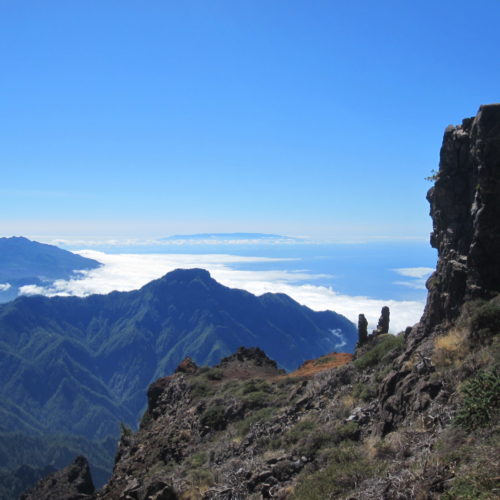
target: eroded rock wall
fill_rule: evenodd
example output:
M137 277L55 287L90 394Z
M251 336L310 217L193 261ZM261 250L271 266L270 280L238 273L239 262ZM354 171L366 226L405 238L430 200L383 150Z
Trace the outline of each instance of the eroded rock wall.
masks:
M493 294L500 292L500 104L480 106L476 117L463 120L462 124L456 127L450 126L446 129L440 154L439 169L434 187L429 190L427 197L430 203L430 212L433 222L433 231L431 235L431 245L438 250L438 263L436 271L428 281L429 295L423 319L427 331L440 323L448 323L457 317L464 302L475 298L488 298Z

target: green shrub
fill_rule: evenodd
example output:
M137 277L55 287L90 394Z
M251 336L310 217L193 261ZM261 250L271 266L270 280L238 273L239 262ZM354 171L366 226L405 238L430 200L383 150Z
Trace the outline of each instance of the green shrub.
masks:
M215 483L213 473L209 470L201 468L195 468L188 471L190 472L188 474L190 480L195 484L201 486L211 486Z
M354 365L361 370L378 365L388 353L397 349L399 350L402 348L404 341L404 337L401 335L396 335L387 334L382 337L375 346L354 362Z
M205 376L209 380L215 381L220 380L223 378L223 372L222 370L217 368L213 368L207 372Z
M500 374L496 371L482 371L462 385L461 391L463 399L462 403L455 420L457 424L468 430L471 430L488 425L497 411L500 403Z
M192 453L185 461L190 467L191 468L199 468L203 466L205 464L207 457L206 453L202 452Z
M469 475L464 477L459 477L454 480L451 488L441 496L441 500L490 500L493 498L492 494L495 490L496 482L494 477L486 478Z
M121 420L120 425L120 433L122 438L131 436L133 433L132 429L123 422Z
M363 400L364 401L369 401L373 399L377 394L377 386L374 384L370 384L359 382L353 385L352 394L354 398Z
M470 325L471 333L471 338L475 340L487 340L500 332L500 306L492 303L487 303L482 305L472 313Z
M194 399L198 399L210 396L215 393L215 387L211 384L202 376L200 377L194 377L191 381L190 387L191 391L191 394Z
M226 427L227 423L225 416L225 410L224 406L220 405L215 405L210 407L205 410L201 417L201 424L211 429L218 430L222 430Z
M243 402L246 408L252 409L265 407L269 405L271 401L271 396L267 392L261 391L257 391L246 395L242 399Z
M261 379L251 379L243 382L240 389L241 394L249 394L253 392L262 392L260 391L270 392L272 391L271 386L265 381Z
M349 443L330 450L328 458L328 465L326 468L308 475L303 474L300 480L292 498L298 500L322 500L346 493L354 488L363 480L373 476L378 472L375 464L362 454L360 449L351 443Z
M294 425L288 432L284 434L283 438L285 443L290 445L296 443L307 434L318 428L318 424L310 419L305 419Z
M260 421L267 421L272 415L274 409L267 407L258 410L252 413L242 420L236 423L235 426L237 430L239 435L243 437L247 434L252 426L256 423Z
M358 440L360 432L359 424L353 421L339 425L335 430L336 438L335 437L336 442L340 442L346 440Z

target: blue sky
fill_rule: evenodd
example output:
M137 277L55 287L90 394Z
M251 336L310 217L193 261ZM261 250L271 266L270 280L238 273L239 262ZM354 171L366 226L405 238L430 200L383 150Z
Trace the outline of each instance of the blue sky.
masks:
M479 104L499 101L500 66L498 28L500 1L300 1L296 0L56 1L0 0L0 170L0 234L39 237L159 237L177 233L250 231L309 236L325 240L395 238L427 239L431 227L425 193L430 186L424 179L436 165L444 127L476 113Z

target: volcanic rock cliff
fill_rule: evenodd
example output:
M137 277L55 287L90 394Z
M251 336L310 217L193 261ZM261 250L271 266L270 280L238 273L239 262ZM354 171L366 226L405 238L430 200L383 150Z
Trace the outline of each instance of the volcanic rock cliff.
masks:
M438 250L438 263L436 271L428 281L429 295L423 320L427 330L444 321L449 322L457 318L464 302L476 298L489 298L500 291L500 104L481 106L476 117L463 120L462 125L446 129L440 156L440 164L434 187L430 189L427 196L431 207L430 213L433 221L432 246Z
M149 386L148 407L137 434L123 429L112 478L102 490L90 494L89 498L152 500L187 499L251 499L272 498L310 500L334 498L369 500L491 499L500 497L498 472L500 381L500 278L499 253L500 105L481 106L478 115L446 130L436 184L428 194L434 226L431 243L438 248L438 267L428 283L429 295L422 321L396 336L381 331L367 337L364 326L362 345L353 362L335 353L306 363L302 369L288 375L281 373L260 349L242 349L213 368L196 366L190 359L183 362L176 373ZM26 499L50 498L46 489L34 489Z

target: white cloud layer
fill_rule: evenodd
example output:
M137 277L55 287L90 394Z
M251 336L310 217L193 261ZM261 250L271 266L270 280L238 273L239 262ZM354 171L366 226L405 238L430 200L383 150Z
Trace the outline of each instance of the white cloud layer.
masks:
M0 282L0 292L6 291L10 289L11 288L11 284L10 283L6 283L2 284Z
M415 278L425 278L429 276L434 270L433 268L425 267L414 267L410 268L398 268L393 270L403 276Z
M376 325L382 306L387 305L391 310L391 331L397 332L418 321L424 306L423 302L413 301L381 300L363 296L352 296L341 294L326 286L314 285L307 282L323 276L302 271L266 270L236 270L231 265L240 263L249 263L274 262L293 259L279 259L260 257L246 257L216 254L206 255L180 254L109 254L93 250L75 252L103 263L102 267L88 271L81 271L75 279L55 281L52 285L45 287L28 285L21 288L22 294L65 295L85 296L95 293L108 293L114 290L125 291L136 289L174 269L197 267L207 269L215 280L229 287L244 289L258 296L267 292L284 293L314 310L332 310L344 315L357 324L358 313L364 313L372 329Z
M421 290L426 290L425 284L427 279L434 270L433 268L425 267L413 267L411 268L399 268L393 269L393 271L404 277L412 278L410 280L406 280L394 281L393 284L403 286L414 289Z

